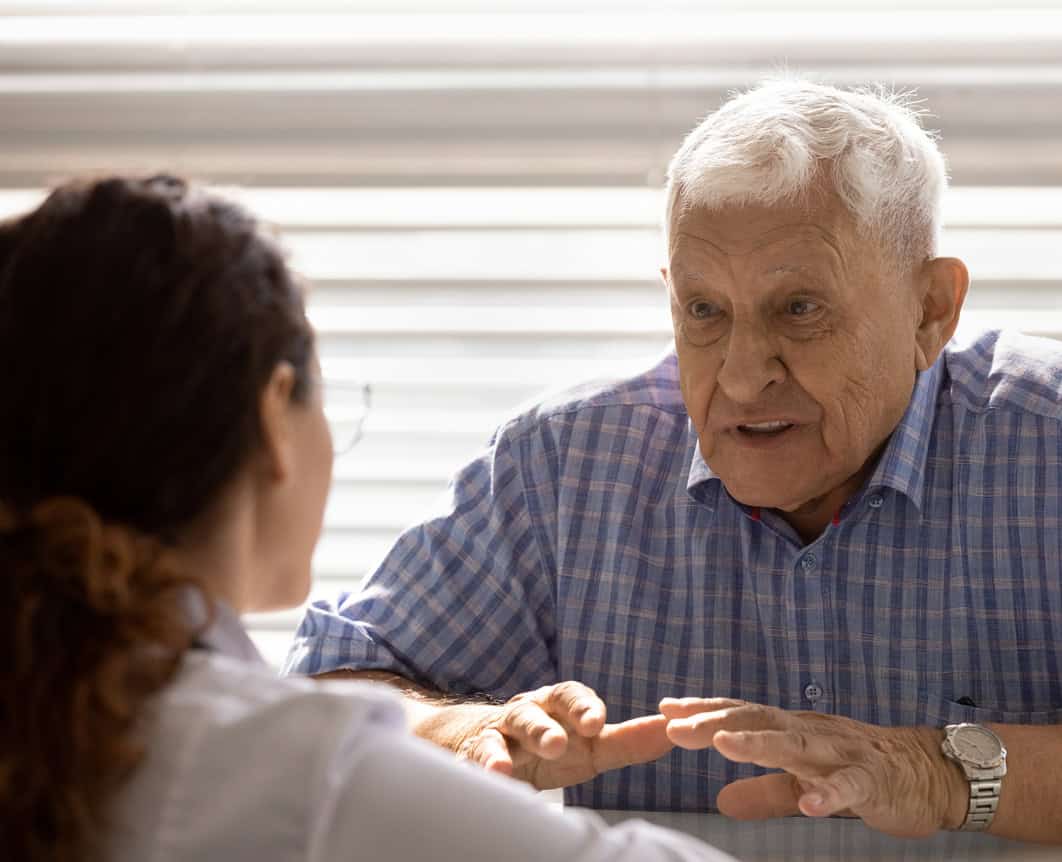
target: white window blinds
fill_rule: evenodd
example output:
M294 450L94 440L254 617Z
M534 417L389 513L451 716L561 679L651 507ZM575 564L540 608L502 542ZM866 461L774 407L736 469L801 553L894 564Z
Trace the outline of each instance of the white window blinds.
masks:
M659 354L669 341L668 311L658 279L662 172L685 132L732 91L783 67L845 85L875 81L918 90L936 119L955 185L948 199L944 250L966 258L974 278L966 320L1062 337L1062 8L1053 2L1004 13L976 3L939 3L933 12L914 2L812 2L801 12L782 2L450 2L125 2L121 0L0 0L0 213L25 209L53 182L79 172L177 172L229 188L282 230L295 263L314 283L310 304L327 376L370 382L374 401L360 446L339 460L322 543L315 559L316 596L353 588L404 526L413 522L506 413L540 391L587 377L622 374ZM299 612L250 618L255 638L272 661L280 662Z

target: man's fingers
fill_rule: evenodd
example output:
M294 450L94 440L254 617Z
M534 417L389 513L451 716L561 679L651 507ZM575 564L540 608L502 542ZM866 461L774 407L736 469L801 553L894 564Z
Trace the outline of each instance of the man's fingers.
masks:
M685 718L699 713L716 711L746 705L745 701L728 698L702 698L689 697L685 698L665 698L660 701L659 706L660 712L668 718L673 719Z
M654 760L669 752L675 746L668 738L666 731L667 719L660 715L639 717L618 724L606 725L593 742L593 766L597 773Z
M750 762L768 768L783 769L794 791L793 800L800 812L808 816L830 816L864 806L871 799L875 784L873 777L863 766L845 766L831 742L818 736L791 731L731 732L721 731L714 738L714 747L727 758L739 762ZM740 800L742 804L750 803L755 808L756 800Z
M713 747L723 755L734 762L749 762L763 767L782 769L802 777L822 775L840 767L844 761L831 740L820 735L797 730L730 731L722 728L713 738Z
M603 702L592 689L576 681L567 681L549 687L545 707L548 712L576 731L580 735L586 737L596 736L604 726L606 718L606 709Z
M487 770L507 775L512 775L514 766L509 748L505 737L494 728L486 728L462 746L458 753L458 758L472 761Z
M667 728L668 737L678 746L689 749L699 749L713 746L715 735L720 731L761 731L786 727L790 721L786 713L780 709L753 704L741 703L737 706L718 708L712 711L700 712L681 718L670 719Z
M550 760L556 759L563 755L568 743L568 736L561 724L548 715L539 704L531 700L522 700L512 704L507 708L501 722L495 726L499 732L532 754Z
M723 814L739 820L754 820L790 816L800 813L798 802L801 793L799 784L793 777L785 773L773 773L768 775L736 780L722 789L717 798L716 805Z

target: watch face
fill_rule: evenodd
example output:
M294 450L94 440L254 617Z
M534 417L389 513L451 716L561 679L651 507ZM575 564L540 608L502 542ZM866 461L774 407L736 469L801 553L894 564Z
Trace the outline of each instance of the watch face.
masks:
M976 725L964 724L957 727L953 733L951 743L957 754L964 760L980 768L987 768L995 766L1001 761L1002 747L998 738L991 731Z

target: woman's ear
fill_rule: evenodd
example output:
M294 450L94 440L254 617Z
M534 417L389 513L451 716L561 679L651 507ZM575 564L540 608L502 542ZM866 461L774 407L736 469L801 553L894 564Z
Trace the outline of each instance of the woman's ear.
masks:
M916 369L923 372L933 364L957 327L961 310L969 285L969 276L965 264L957 258L946 257L932 259L926 262L921 275L922 293L920 306L921 320L916 333Z
M275 481L284 481L294 470L294 431L292 424L291 398L295 382L295 369L289 362L281 361L275 367L260 396L259 403L262 438L262 463L266 476Z

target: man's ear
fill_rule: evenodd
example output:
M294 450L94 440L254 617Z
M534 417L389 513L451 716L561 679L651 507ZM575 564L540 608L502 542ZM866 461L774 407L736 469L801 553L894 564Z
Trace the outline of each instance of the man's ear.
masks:
M291 398L295 380L295 370L289 362L281 361L275 367L260 396L259 403L262 433L262 463L266 475L273 480L282 481L290 475L294 466L294 450L291 405Z
M969 276L965 264L956 257L932 258L926 262L921 273L921 321L916 332L916 369L923 372L934 363L945 345L955 332L969 285Z

